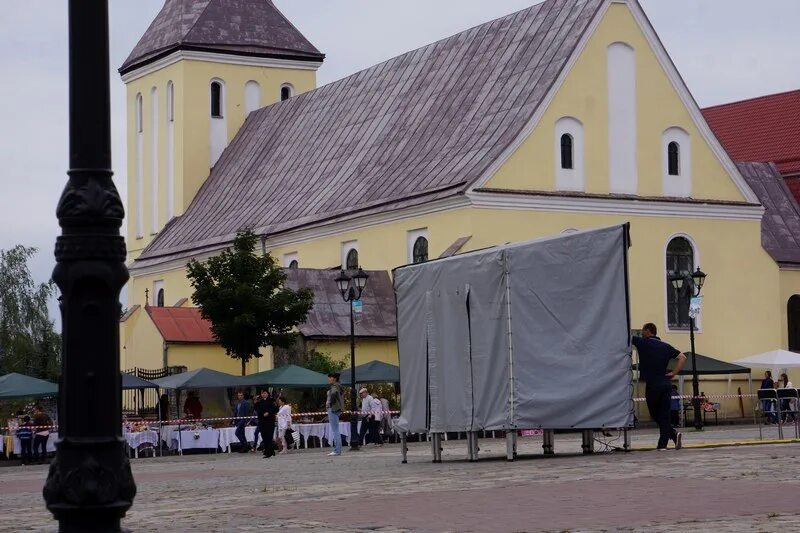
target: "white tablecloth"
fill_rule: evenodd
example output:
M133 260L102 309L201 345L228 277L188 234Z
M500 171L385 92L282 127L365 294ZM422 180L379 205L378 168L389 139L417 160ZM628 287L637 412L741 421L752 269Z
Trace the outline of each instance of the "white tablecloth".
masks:
M223 452L228 452L229 454L231 450L230 445L239 443L239 441L235 434L236 427L219 428L219 446ZM248 442L253 443L257 437L256 436L256 426L245 426L245 435Z
M300 424L293 424L293 428L302 438L303 447L308 447L308 437L316 437L320 439L325 439L330 446L332 442L332 433L330 429L330 423L324 423ZM351 433L350 422L339 422L339 433L349 442ZM361 422L359 420L358 427L360 429Z
M125 432L124 436L129 446L134 449L144 444L150 444L154 446L158 446L158 434L156 431L148 430L149 431L137 432Z
M58 432L50 432L46 446L46 451L52 453L56 452L55 443L58 438ZM19 440L15 434L14 439L14 444L13 453L18 456L21 454L21 444Z
M175 432L172 438L173 445L170 448L175 448L181 451L188 449L215 449L219 446L220 430L208 429L206 430L201 430L197 432L189 430L183 430L179 432ZM195 439L195 433L199 436Z

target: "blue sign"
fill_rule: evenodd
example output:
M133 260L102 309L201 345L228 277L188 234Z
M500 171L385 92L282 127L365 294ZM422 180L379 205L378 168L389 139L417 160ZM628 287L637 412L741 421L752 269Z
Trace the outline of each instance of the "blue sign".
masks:
M362 301L359 299L352 301L353 309L354 313L359 315L362 311Z

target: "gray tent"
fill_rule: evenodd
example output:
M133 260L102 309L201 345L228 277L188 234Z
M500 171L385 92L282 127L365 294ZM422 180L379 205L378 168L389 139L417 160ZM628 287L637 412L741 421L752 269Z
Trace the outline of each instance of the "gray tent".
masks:
M126 373L122 373L122 389L125 390L138 389L142 390L144 389L153 388L157 389L160 387L158 385L152 382L143 379L131 374Z
M261 385L278 387L293 388L322 388L328 386L327 375L320 373L295 365L286 365L274 369L258 373L248 375L241 378L241 384L244 386L257 386Z
M628 225L621 225L488 249L395 269L394 282L397 301L398 341L402 394L400 428L410 432L470 431L513 428L580 429L632 426L633 412L627 272Z
M236 376L206 368L198 369L153 380L154 384L163 389L190 389L211 388L238 387L243 385L242 376Z

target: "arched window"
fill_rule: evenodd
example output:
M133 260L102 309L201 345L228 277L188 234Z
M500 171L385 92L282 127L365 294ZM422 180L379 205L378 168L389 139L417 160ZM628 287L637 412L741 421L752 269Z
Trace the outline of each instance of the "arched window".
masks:
M280 89L280 101L284 101L292 97L294 92L291 84L283 84Z
M565 133L560 137L561 159L561 169L573 169L573 137L569 134Z
M358 252L355 248L351 248L348 252L346 258L346 269L350 270L359 269L359 261Z
M218 118L222 118L222 86L220 82L214 81L210 85L210 112L212 117Z
M157 306L160 307L164 307L164 297L165 299L164 289L159 289L157 293Z
M683 289L675 289L672 284L670 278L677 275L688 276L694 271L694 248L687 238L679 236L672 239L667 246L666 259L667 320L669 328L677 329L690 328L689 309L691 291L685 283Z
M167 106L167 118L168 122L174 122L174 85L172 81L169 81L167 85L167 97L166 102Z
M679 156L679 152L680 148L678 143L674 141L669 142L667 149L668 169L668 174L671 176L676 176L680 175Z
M245 85L245 114L249 114L251 112L256 110L261 107L261 91L260 86L257 81L250 80Z
M788 335L788 349L791 351L800 352L800 295L795 294L789 298L787 305Z
M289 263L289 267L288 268L292 269L296 269L300 266L299 265L297 260L293 260Z
M427 238L423 237L418 237L414 243L413 248L413 263L420 263L428 261L428 242Z

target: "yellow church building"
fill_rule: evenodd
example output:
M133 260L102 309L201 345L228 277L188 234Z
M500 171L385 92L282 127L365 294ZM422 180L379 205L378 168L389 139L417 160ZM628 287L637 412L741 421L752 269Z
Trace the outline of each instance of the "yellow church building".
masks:
M288 267L324 272L333 287L338 268L356 266L382 273L404 264L535 237L630 222L631 310L635 328L646 321L657 324L664 340L689 351L687 302L670 288L667 276L701 267L708 274L697 335L697 352L727 361L787 345L787 301L800 290L799 262L781 261L762 239L763 191L753 189L772 167L736 165L717 141L637 0L550 0L468 30L317 88L314 74L325 58L269 1L168 0L119 71L127 86L129 309L122 323L123 368L169 366L146 308L181 301L179 307L191 306L185 267L189 259L206 259L230 245L238 229L249 226L261 236L262 248ZM359 363L376 358L397 361L393 340L360 338ZM182 356L181 365L230 370L230 361L220 349ZM343 357L349 348L341 337L318 342L315 349ZM251 363L248 372L271 368L271 356ZM393 302L371 302L367 293L363 304L393 312Z

